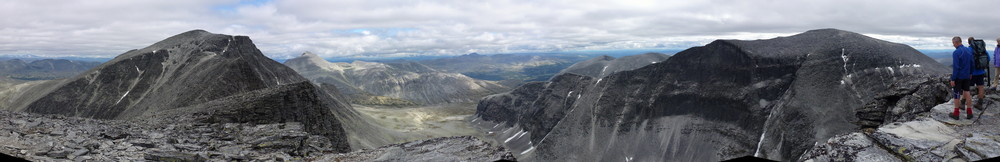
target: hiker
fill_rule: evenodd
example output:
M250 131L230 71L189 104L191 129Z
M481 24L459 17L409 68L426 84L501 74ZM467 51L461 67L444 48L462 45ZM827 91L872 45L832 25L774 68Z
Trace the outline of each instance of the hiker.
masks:
M950 84L953 88L953 94L954 112L949 116L955 120L959 120L961 101L961 99L965 99L966 103L967 119L972 119L972 102L970 92L969 92L971 84L972 70L973 63L971 50L963 45L960 37L957 36L952 39L953 46L957 49L952 53L953 61L953 66L952 64L953 71L950 80Z
M980 39L977 45L974 37L970 37L968 38L970 53L973 59L978 59L977 56L986 56L983 66L977 67L973 65L972 78L972 85L976 87L978 93L977 97L978 97L975 103L975 108L981 109L984 101L985 96L985 92L984 90L985 86L988 67L986 64L988 64L989 56L988 54L976 55L977 50L972 50L976 48L981 49L977 51L985 53L985 46Z
M1000 38L997 38L997 46L994 51L993 56L994 57L993 64L995 68L995 74L993 78L993 84L994 90L1000 90L1000 85L997 84L1000 83L1000 53L997 52L1000 52Z

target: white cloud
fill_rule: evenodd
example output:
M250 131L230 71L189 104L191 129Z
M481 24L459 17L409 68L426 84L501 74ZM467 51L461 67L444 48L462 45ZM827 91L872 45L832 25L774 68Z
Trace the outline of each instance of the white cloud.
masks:
M279 0L256 3L234 0L185 0L163 1L141 0L85 1L18 0L0 4L0 54L75 55L114 56L130 49L140 48L175 34L196 28L224 34L249 35L264 53L273 57L292 57L304 51L310 51L328 57L358 56L449 55L472 52L491 53L639 48L685 48L704 44L716 39L761 39L789 35L816 28L836 28L863 33L881 39L908 44L917 48L946 48L950 36L974 36L991 40L999 36L1000 26L992 22L1000 19L992 10L1000 3L986 0L964 1L945 1L923 0L901 2L897 1L834 0L820 1L677 1L631 0L627 1L565 0L536 1L522 0L469 1L459 0L403 1L369 0Z

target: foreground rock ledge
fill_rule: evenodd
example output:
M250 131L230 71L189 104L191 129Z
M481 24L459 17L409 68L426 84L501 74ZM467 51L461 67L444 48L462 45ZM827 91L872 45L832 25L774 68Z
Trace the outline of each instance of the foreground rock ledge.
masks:
M301 123L293 122L257 125L238 123L178 123L161 126L153 126L118 120L104 120L0 111L0 118L6 119L0 122L0 153L6 154L34 161L59 161L63 160L82 161L137 161L142 160L165 161L201 161L264 160L287 161L367 161L380 160L453 161L479 161L514 160L510 152L502 148L473 137L445 137L384 146L376 149L361 150L349 153L336 153L331 150L331 144L323 136L306 134Z

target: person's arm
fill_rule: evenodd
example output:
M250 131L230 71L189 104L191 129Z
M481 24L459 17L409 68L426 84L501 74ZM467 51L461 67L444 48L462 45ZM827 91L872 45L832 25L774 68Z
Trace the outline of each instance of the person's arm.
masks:
M959 50L955 50L952 55L953 57L952 61L953 61L952 67L953 71L951 76L950 79L951 81L957 80L957 77L960 73L961 69L961 65L962 59Z

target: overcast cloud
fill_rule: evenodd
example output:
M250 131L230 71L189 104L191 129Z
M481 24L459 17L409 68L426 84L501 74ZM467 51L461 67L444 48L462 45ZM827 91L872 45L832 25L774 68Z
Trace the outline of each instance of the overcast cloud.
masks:
M277 58L290 58L308 50L326 57L432 55L455 55L474 52L495 53L653 48L683 49L704 44L716 39L763 39L789 35L819 28L835 28L857 32L878 38L906 44L922 49L947 49L950 36L973 36L994 41L1000 34L1000 1L979 0L959 1L912 0L906 1L838 0L777 1L773 0L704 1L616 0L611 1L565 0L542 1L534 0L494 0L490 1L450 0L429 1L335 0L258 0L250 1L228 0L104 0L97 1L57 0L15 0L0 2L0 54L30 54L48 56L89 56L112 57L131 49L141 48L175 34L194 29L203 29L214 33L248 35L266 55Z

